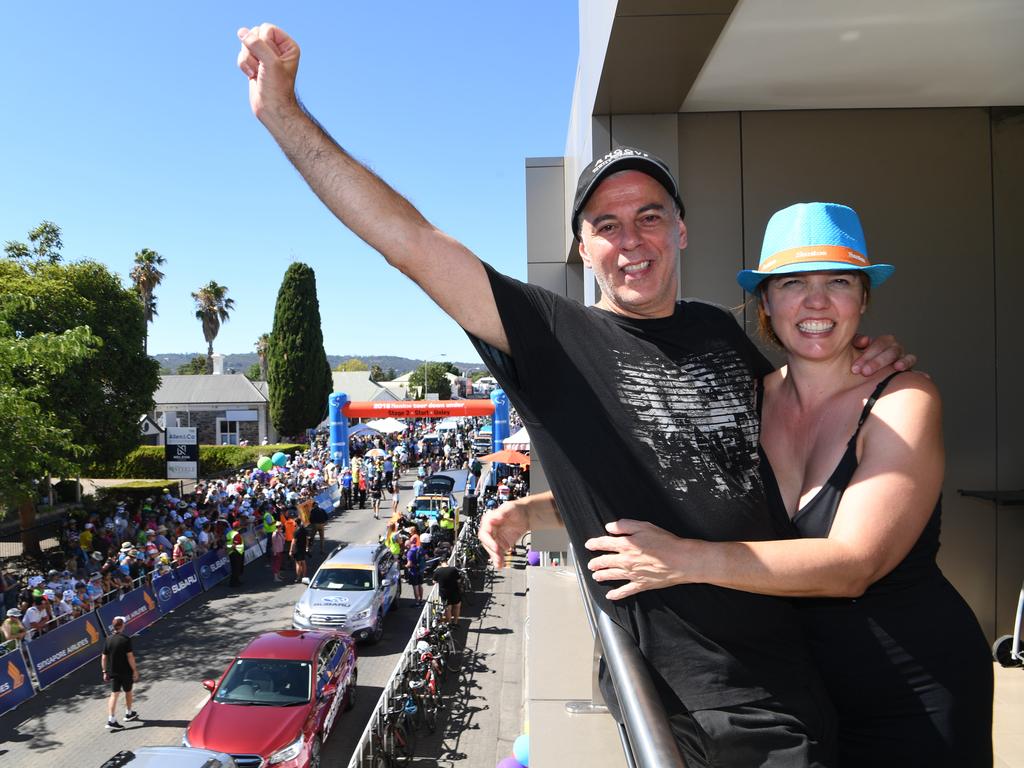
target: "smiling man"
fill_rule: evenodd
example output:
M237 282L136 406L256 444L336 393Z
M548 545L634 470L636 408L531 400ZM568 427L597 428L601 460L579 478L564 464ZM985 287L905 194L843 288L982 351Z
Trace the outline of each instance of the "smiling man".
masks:
M767 540L791 535L785 513L770 506L759 472L759 424L754 380L772 370L729 313L707 304L677 301L679 252L686 244L683 201L666 164L640 149L619 148L594 161L580 176L571 220L583 260L593 269L603 296L590 308L497 273L461 244L429 223L411 204L343 150L309 114L294 95L300 48L282 29L266 24L240 30L239 67L248 78L251 108L324 204L348 227L416 283L466 331L528 426L577 554L589 557L582 543L628 512L681 536L712 540ZM831 709L807 655L793 607L786 600L702 585L666 588L616 602L605 599L611 585L590 583L599 605L637 639L689 766L823 766L833 764ZM488 516L484 536L515 539L527 528L528 519ZM898 348L885 340L857 363L868 374L899 357Z

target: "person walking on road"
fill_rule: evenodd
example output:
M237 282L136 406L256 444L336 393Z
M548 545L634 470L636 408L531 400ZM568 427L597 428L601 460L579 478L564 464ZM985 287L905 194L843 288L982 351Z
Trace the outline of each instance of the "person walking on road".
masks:
M125 696L125 707L124 720L129 721L138 719L138 714L133 708L133 685L139 680L139 676L131 638L122 633L127 619L123 616L116 616L112 621L113 633L106 641L101 657L102 670L104 682L109 682L111 692L108 699L108 716L106 728L110 730L118 730L124 727L117 721L115 713L119 693L123 691Z

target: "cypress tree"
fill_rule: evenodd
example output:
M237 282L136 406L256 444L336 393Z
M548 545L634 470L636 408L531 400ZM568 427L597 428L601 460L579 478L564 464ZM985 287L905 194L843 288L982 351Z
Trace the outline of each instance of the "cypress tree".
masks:
M332 388L332 377L324 348L314 270L307 265L297 262L290 265L284 276L276 301L273 325L267 353L270 417L276 429L284 436L299 436L304 430L317 426L326 415L328 397Z

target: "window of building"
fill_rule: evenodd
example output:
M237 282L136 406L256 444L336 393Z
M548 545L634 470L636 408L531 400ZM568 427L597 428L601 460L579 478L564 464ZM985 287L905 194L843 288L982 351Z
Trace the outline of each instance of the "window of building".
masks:
M237 421L222 419L218 419L218 433L217 444L222 445L239 445L239 422Z

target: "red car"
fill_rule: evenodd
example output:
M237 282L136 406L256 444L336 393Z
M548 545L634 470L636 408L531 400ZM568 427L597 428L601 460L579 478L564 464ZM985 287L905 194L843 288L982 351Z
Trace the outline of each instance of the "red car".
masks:
M322 744L329 735L340 708L351 709L354 704L357 680L356 651L353 639L344 632L284 630L260 634L236 656L219 681L205 680L202 685L211 692L211 697L187 728L183 740L183 745L230 753L240 768L316 768L320 765Z

